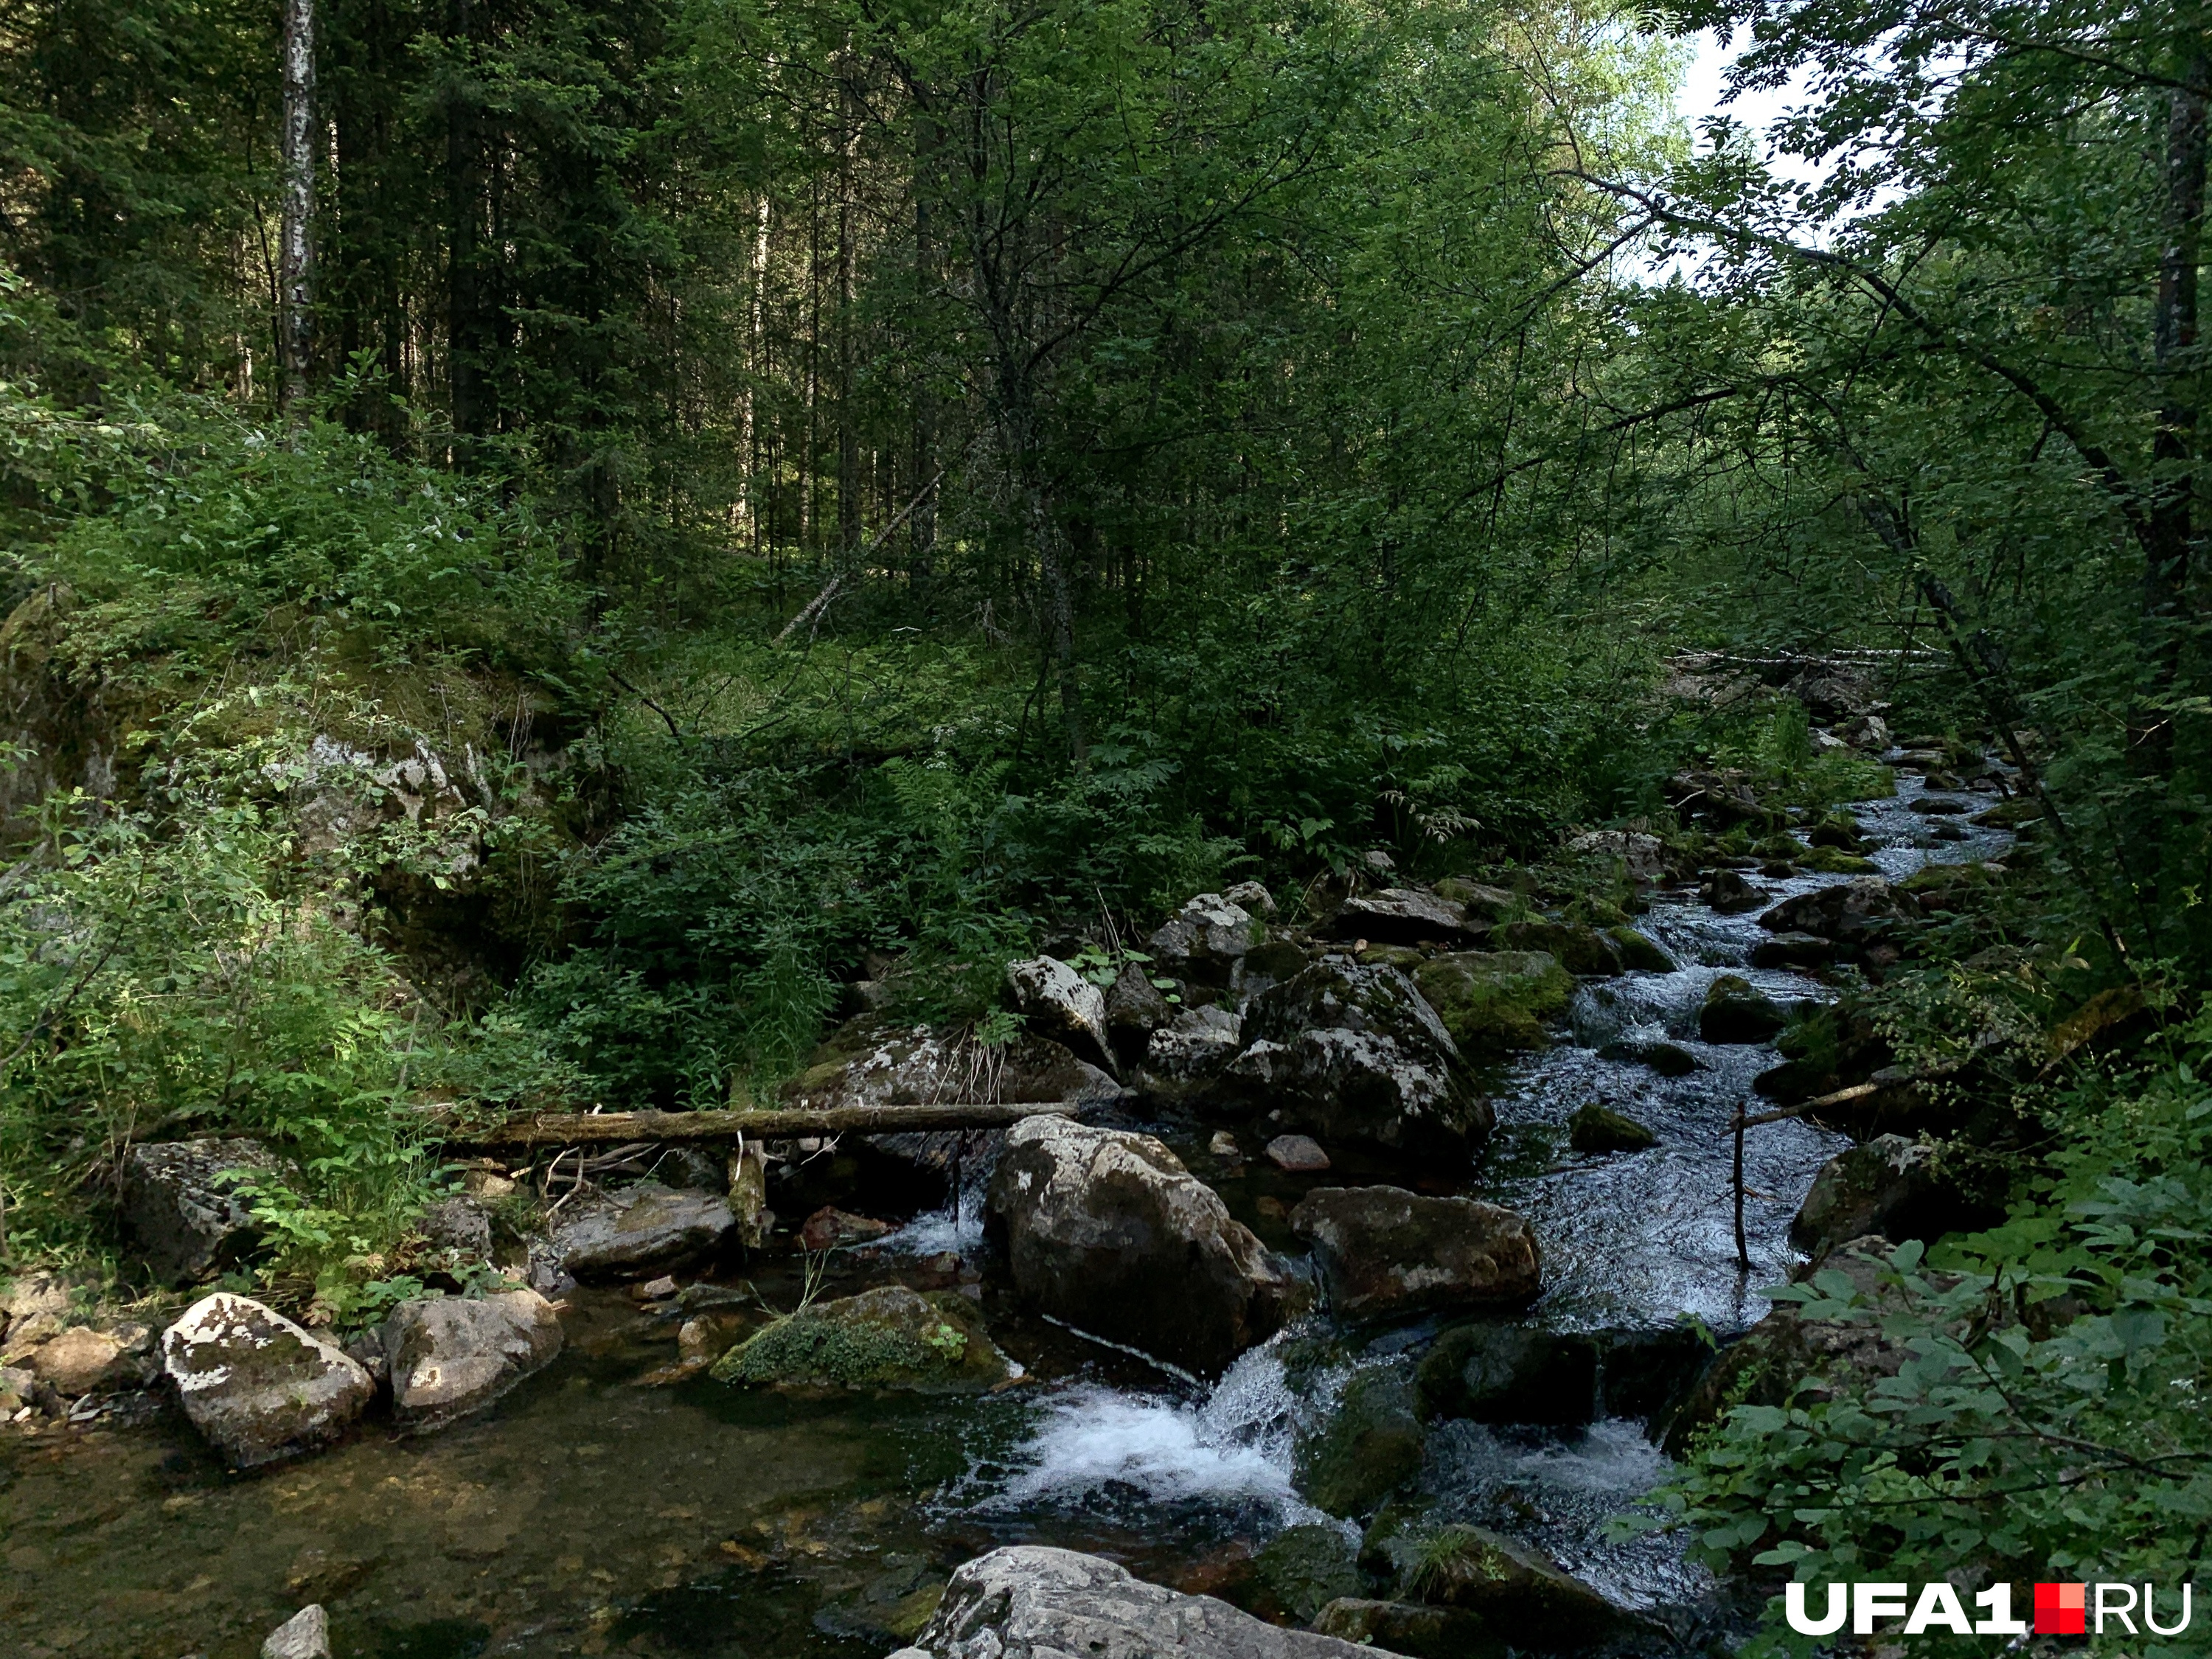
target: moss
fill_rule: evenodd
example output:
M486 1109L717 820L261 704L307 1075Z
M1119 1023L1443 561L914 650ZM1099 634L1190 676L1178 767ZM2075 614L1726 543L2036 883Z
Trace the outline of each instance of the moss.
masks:
M1649 1127L1630 1117L1592 1102L1578 1109L1570 1118L1570 1143L1575 1152L1585 1153L1634 1152L1656 1146L1656 1137Z
M1872 860L1830 847L1816 846L1801 852L1795 860L1801 868L1818 873L1838 874L1858 874L1878 873L1880 868Z
M1432 959L1415 971L1416 984L1461 1048L1471 1054L1521 1052L1543 1048L1548 1041L1543 1022L1565 1009L1574 983L1552 955L1540 951L1461 952Z
M725 1382L759 1385L842 1388L884 1387L955 1390L988 1388L1012 1375L1004 1356L988 1339L968 1300L956 1295L924 1297L902 1286L887 1286L796 1313L768 1327L725 1354L709 1373Z
M1660 972L1673 972L1677 965L1666 951L1643 933L1628 926L1617 926L1607 929L1607 935L1616 949L1624 965L1629 969Z

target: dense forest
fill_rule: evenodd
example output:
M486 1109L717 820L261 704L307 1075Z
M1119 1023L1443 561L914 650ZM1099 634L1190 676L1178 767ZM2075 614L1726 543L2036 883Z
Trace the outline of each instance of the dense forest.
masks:
M2212 1357L2212 707L2199 322L2212 15L2112 0L1695 0L1665 14L1590 0L17 0L0 31L0 1271L70 1273L115 1307L149 1292L118 1224L118 1171L138 1143L252 1134L293 1161L249 1190L264 1244L223 1283L339 1334L424 1291L424 1210L458 1188L457 1139L525 1113L757 1109L791 1100L855 1015L1001 1051L1036 1034L1006 966L1042 955L1190 997L1144 945L1189 899L1261 883L1291 926L1377 890L1519 893L1534 925L1624 927L1651 900L1625 848L1649 844L1710 900L1754 865L1862 870L1843 805L1891 794L1898 769L1987 782L2017 843L1796 1013L1782 1053L1833 1085L1896 1067L1934 1104L1902 1128L1974 1201L1860 1281L1821 1271L1775 1293L1801 1317L1879 1317L1903 1362L1715 1412L1643 1516L1750 1596L1757 1644L1811 1651L1782 1619L1784 1580L2191 1580L2212 1536L2212 1443L2197 1395ZM1724 115L1692 131L1675 100L1697 29L1732 43L1731 88L1788 95L1771 145Z

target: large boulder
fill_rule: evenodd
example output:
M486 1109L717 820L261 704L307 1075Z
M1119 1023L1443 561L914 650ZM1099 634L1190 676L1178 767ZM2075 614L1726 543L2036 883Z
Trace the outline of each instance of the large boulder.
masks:
M1027 1019L1030 1031L1060 1042L1089 1063L1110 1070L1114 1063L1109 1046L1104 993L1069 964L1048 955L1009 963L1006 971L1007 985L1016 1009Z
M1321 1635L1276 1627L1213 1597L1185 1595L1133 1577L1126 1569L1102 1558L1038 1545L1001 1548L963 1564L953 1575L936 1613L913 1646L899 1650L890 1659L1070 1659L1076 1654L1112 1659L1387 1659L1386 1651Z
M1758 917L1760 927L1771 933L1808 934L1839 943L1856 945L1890 924L1918 919L1923 912L1917 898L1878 876L1864 875L1785 899Z
M1291 1231L1314 1245L1334 1310L1344 1318L1358 1320L1437 1310L1519 1305L1534 1297L1540 1286L1540 1255L1534 1237L1522 1217L1498 1206L1466 1198L1420 1196L1391 1186L1316 1188L1304 1198L1289 1217Z
M1540 1552L1486 1528L1454 1524L1425 1534L1401 1571L1397 1589L1403 1599L1476 1614L1492 1639L1509 1641L1516 1647L1545 1652L1572 1652L1607 1644L1644 1630L1644 1621L1565 1571Z
M1478 943L1488 931L1488 923L1472 923L1464 908L1425 888L1392 888L1346 898L1328 922L1326 932L1330 938L1410 945L1430 943L1456 945Z
M1712 983L1699 1012L1698 1029L1701 1040L1717 1045L1755 1045L1777 1038L1789 1021L1786 1010L1740 975L1723 975Z
M376 1385L367 1370L343 1352L255 1300L220 1291L198 1301L162 1335L162 1364L191 1423L234 1468L252 1468L311 1449L343 1432L372 1401Z
M1792 1244L1817 1259L1848 1241L1876 1235L1897 1243L1911 1239L1931 1241L1966 1222L1972 1211L1955 1184L1942 1173L1935 1146L1894 1134L1886 1134L1838 1154L1820 1169L1790 1231Z
M1126 1092L1106 1071L1079 1057L1058 1042L1028 1036L998 1048L986 1049L963 1035L920 1026L888 1026L866 1017L842 1028L815 1054L813 1063L780 1091L786 1106L817 1110L851 1106L921 1104L955 1100L1111 1104L1127 1098Z
M1285 1316L1295 1284L1211 1188L1196 1180L1166 1146L1150 1136L1085 1127L1060 1117L1025 1118L1010 1131L988 1194L988 1224L1006 1243L1015 1291L1031 1306L1089 1333L1126 1344L1202 1376L1218 1373L1240 1352L1272 1334Z
M1455 1074L1462 1057L1449 1032L1411 981L1394 966L1359 966L1330 957L1254 998L1244 1019L1248 1046L1229 1069L1229 1077L1248 1095L1274 1110L1281 1128L1308 1133L1325 1142L1363 1142L1395 1152L1462 1157L1487 1134L1495 1119L1487 1102L1468 1093Z
M1540 952L1551 956L1571 974L1582 976L1607 976L1621 972L1625 964L1620 950L1607 934L1590 924L1532 919L1506 923L1493 930L1490 942L1504 950L1519 952Z
M676 1189L647 1181L608 1193L556 1218L550 1237L564 1270L580 1280L605 1280L636 1277L710 1255L733 1241L738 1225L727 1199L719 1194Z
M133 1146L121 1164L120 1213L125 1226L157 1278L174 1285L193 1283L238 1261L259 1246L263 1236L248 1201L234 1190L240 1182L281 1176L282 1164L260 1142L243 1138L209 1138Z
M1207 1093L1243 1047L1243 1022L1237 1015L1218 1006L1203 1006L1180 1010L1170 1021L1152 1033L1144 1054L1139 1081L1144 1094L1175 1103Z
M423 1428L436 1427L488 1407L525 1378L549 1364L561 1352L564 1332L552 1305L533 1291L520 1289L473 1299L443 1297L402 1303L388 1317L382 1331L396 1416L404 1423Z
M1158 972L1217 990L1231 988L1246 954L1265 938L1265 924L1239 905L1218 894L1203 894L1191 899L1150 940L1147 949Z
M1419 1474L1422 1465L1425 1437L1412 1379L1396 1367L1373 1367L1358 1371L1346 1382L1337 1405L1316 1431L1300 1438L1294 1450L1294 1474L1298 1490L1316 1506L1334 1516L1353 1516L1369 1514L1398 1486Z
M1645 833L1620 830L1595 830L1582 833L1567 841L1566 850L1576 856L1593 860L1615 861L1632 881L1651 885L1663 880L1668 873L1664 847L1659 837Z
M1537 951L1462 952L1435 957L1418 966L1413 975L1418 988L1462 1051L1474 1055L1528 1051L1545 1047L1549 1039L1545 1023L1565 1011L1574 992L1574 980L1549 952Z
M1141 965L1125 968L1104 997L1107 1034L1115 1054L1126 1066L1142 1059L1153 1033L1170 1024L1177 1012Z
M805 1309L764 1328L728 1352L712 1367L711 1375L724 1382L804 1389L856 1388L896 1389L936 1393L977 1392L997 1387L1017 1374L1004 1354L988 1337L973 1302L954 1292L925 1296L902 1285L889 1285Z

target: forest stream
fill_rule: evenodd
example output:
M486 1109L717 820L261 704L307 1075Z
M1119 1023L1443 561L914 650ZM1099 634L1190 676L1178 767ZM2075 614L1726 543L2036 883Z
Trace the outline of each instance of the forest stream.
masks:
M676 1316L616 1287L566 1293L566 1351L488 1413L430 1437L399 1437L371 1425L326 1453L245 1478L228 1474L177 1412L0 1438L1 1544L16 1614L5 1644L25 1659L243 1659L302 1602L326 1604L337 1652L365 1659L470 1659L479 1655L881 1656L901 1645L957 1564L1001 1543L1041 1541L1108 1554L1144 1577L1279 1615L1297 1593L1266 1548L1291 1528L1358 1531L1307 1504L1292 1480L1294 1450L1360 1370L1409 1364L1440 1322L1346 1333L1314 1316L1242 1355L1210 1389L1022 1313L987 1269L981 1288L993 1334L1024 1371L1017 1384L975 1398L856 1394L814 1400L670 1374ZM1681 965L1582 983L1553 1045L1489 1079L1498 1127L1471 1172L1423 1185L1504 1204L1528 1217L1541 1247L1545 1292L1524 1318L1551 1332L1738 1332L1766 1310L1758 1291L1790 1273L1789 1225L1820 1165L1849 1142L1796 1120L1748 1132L1743 1219L1751 1267L1739 1267L1733 1229L1729 1123L1772 1046L1700 1042L1697 1012L1717 975L1741 972L1780 1002L1834 994L1809 975L1747 967L1758 914L1723 915L1677 887L1656 893L1638 924ZM1620 1413L1601 1385L1550 1430L1444 1422L1429 1435L1418 1488L1434 1517L1474 1522L1531 1543L1619 1604L1650 1615L1660 1652L1734 1619L1717 1585L1663 1533L1615 1540L1607 1528L1670 1468L1641 1419ZM896 1280L937 1290L987 1262L974 1188L872 1247L836 1253L825 1295ZM1150 1124L1272 1249L1297 1252L1283 1213L1310 1187L1366 1179L1357 1164L1304 1176L1213 1152L1206 1130L1178 1121ZM2011 837L1954 815L1944 841L1911 809L1923 781L1901 776L1899 795L1853 807L1881 872L1899 881L1926 862L1990 859ZM1565 1118L1592 1098L1628 1112L1656 1132L1656 1146L1633 1156L1568 1152ZM726 1277L727 1294L787 1307L801 1290L783 1255ZM1670 1079L1618 1046L1658 1041L1688 1052L1698 1068ZM1770 902L1846 878L1801 873L1766 884ZM692 1285L684 1308L720 1293Z

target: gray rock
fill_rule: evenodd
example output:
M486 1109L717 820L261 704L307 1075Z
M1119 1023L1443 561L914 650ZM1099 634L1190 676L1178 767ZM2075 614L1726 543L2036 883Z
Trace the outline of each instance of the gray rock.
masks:
M1627 875L1637 883L1651 884L1662 880L1667 872L1663 844L1657 836L1645 833L1619 830L1595 830L1579 834L1567 842L1566 851L1582 858L1617 860Z
M1298 1490L1316 1506L1333 1515L1349 1517L1368 1514L1396 1487L1420 1472L1425 1437L1416 1410L1417 1398L1411 1378L1398 1368L1376 1367L1358 1371L1346 1383L1341 1398L1318 1430L1298 1439L1294 1454L1294 1473Z
M488 1261L492 1249L493 1233L490 1216L478 1199L461 1194L435 1202L425 1209L418 1226L433 1249L453 1251L471 1261Z
M409 1301L394 1309L383 1328L395 1413L401 1422L419 1428L434 1428L488 1407L520 1381L550 1364L561 1352L564 1331L551 1304L532 1290L515 1290L475 1299L444 1297Z
M1270 1139L1264 1147L1265 1155L1279 1169L1291 1173L1317 1173L1330 1169L1331 1161L1319 1144L1310 1137L1303 1135L1281 1135Z
M1912 1238L1932 1240L1958 1224L1965 1202L1938 1167L1935 1148L1897 1134L1886 1134L1837 1155L1820 1169L1790 1231L1792 1244L1816 1258L1850 1240L1875 1234L1899 1243Z
M1702 1041L1717 1045L1752 1045L1768 1042L1778 1036L1789 1021L1785 1009L1739 975L1728 975L1715 980L1699 1012L1698 1032Z
M1373 942L1410 945L1429 942L1454 945L1479 943L1489 929L1470 924L1466 909L1431 891L1419 888L1394 888L1346 898L1330 919L1326 930L1330 937L1343 939L1366 939Z
M1715 910L1725 915L1737 914L1755 908L1765 903L1767 896L1765 890L1748 882L1733 869L1723 867L1712 871L1699 888L1698 897Z
M252 1468L310 1449L339 1435L372 1401L376 1387L366 1369L336 1348L256 1301L220 1291L196 1303L161 1338L161 1361L190 1420L234 1469Z
M145 1362L151 1334L147 1327L133 1322L103 1330L81 1326L64 1330L33 1352L29 1365L38 1380L50 1386L61 1396L73 1400L89 1394L137 1388L150 1380L151 1366Z
M1237 1015L1214 1006L1182 1009L1171 1022L1152 1032L1144 1054L1140 1082L1146 1093L1174 1102L1201 1095L1227 1069L1243 1047L1243 1023Z
M719 1194L678 1191L652 1182L642 1182L605 1194L586 1206L560 1214L550 1234L562 1268L580 1280L634 1278L710 1255L733 1241L738 1223L726 1199Z
M269 1635L261 1650L262 1659L331 1659L325 1610L319 1604L307 1606Z
M1032 1032L1062 1043L1087 1062L1111 1070L1114 1061L1109 1044L1104 993L1067 963L1047 955L1007 964L1007 985L1016 1009L1025 1017Z
M810 1109L975 1100L986 1096L1003 1101L1111 1105L1128 1096L1107 1072L1077 1057L1060 1043L1027 1036L988 1054L960 1033L941 1032L923 1026L889 1028L866 1019L842 1029L825 1046L817 1062L785 1085L781 1094L787 1106Z
M1461 1056L1448 1030L1411 981L1395 968L1324 960L1255 997L1247 1012L1243 1031L1249 1042L1225 1076L1256 1103L1274 1109L1280 1127L1329 1142L1358 1142L1416 1154L1462 1157L1486 1135L1494 1119L1487 1103L1467 1092L1454 1075Z
M1060 1117L1033 1117L1014 1125L989 1187L988 1223L1006 1243L1016 1292L1033 1307L1089 1333L1127 1344L1199 1375L1212 1375L1280 1327L1296 1285L1212 1189L1194 1177L1167 1147L1151 1136L1085 1127Z
M1000 1548L957 1569L936 1613L913 1646L900 1650L891 1659L1070 1659L1079 1654L1098 1659L1374 1659L1386 1650L1271 1625L1212 1597L1185 1595L1134 1578L1123 1567L1101 1558L1037 1545Z
M1540 1255L1534 1237L1522 1217L1500 1207L1466 1198L1420 1196L1391 1186L1316 1188L1304 1198L1289 1217L1291 1231L1314 1244L1335 1312L1353 1320L1435 1310L1519 1305L1534 1297L1540 1286Z
M1226 989L1233 983L1243 958L1264 935L1264 927L1246 910L1218 894L1202 894L1190 900L1150 940L1147 949L1160 973L1216 989Z
M1276 915L1278 907L1269 890L1257 880L1249 880L1230 886L1222 896L1225 901L1263 919L1272 920Z
M1751 965L1761 968L1801 969L1818 968L1833 960L1838 949L1833 941L1805 932L1786 931L1755 945L1751 954Z
M1787 899L1758 917L1760 927L1773 933L1805 933L1835 941L1855 944L1887 923L1917 919L1923 912L1914 896L1876 876L1863 875Z
M1152 984L1148 971L1140 964L1123 969L1105 997L1108 1036L1117 1054L1127 1064L1142 1059L1153 1033L1170 1023L1176 1012L1159 989Z
M231 1170L263 1177L282 1173L282 1164L262 1144L249 1139L209 1139L135 1145L122 1163L120 1206L122 1221L156 1276L168 1284L189 1284L234 1263L258 1247L263 1237L248 1202L232 1190Z

